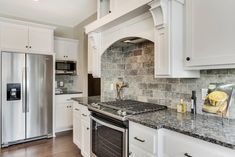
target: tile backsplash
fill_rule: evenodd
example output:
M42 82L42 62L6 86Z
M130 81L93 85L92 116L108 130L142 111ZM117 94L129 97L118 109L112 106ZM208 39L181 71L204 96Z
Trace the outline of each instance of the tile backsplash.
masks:
M58 88L70 90L68 91L77 91L78 89L77 90L78 84L78 76L64 75L56 75L55 79L57 82L57 84ZM62 87L59 86L59 82L61 82L61 80L64 84L64 86Z
M192 90L196 90L197 94L197 106L198 113L203 113L201 112L203 101L201 98L201 89L208 88L209 83L235 83L235 69L211 70L205 70L201 71L201 77L198 79L174 79L154 78L154 44L151 42L146 42L139 44L133 45L120 42L116 43L111 47L102 55L101 76L101 91L102 101L115 100L116 96L116 90L111 90L111 84L117 82L118 78L122 78L124 82L128 84L128 88L124 88L123 95L125 99L131 99L143 101L151 102L167 106L171 108L176 108L176 106L179 102L182 97L186 103L190 104L191 94ZM190 105L188 105L188 109L190 109Z

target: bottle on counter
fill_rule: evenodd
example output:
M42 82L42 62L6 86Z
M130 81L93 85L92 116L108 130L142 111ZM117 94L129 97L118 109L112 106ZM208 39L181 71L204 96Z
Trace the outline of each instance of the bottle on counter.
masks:
M187 110L187 106L183 101L183 99L180 99L180 102L177 106L177 112L181 113L185 113Z
M191 102L191 113L196 114L197 113L196 104L196 98L197 100L196 95L196 91L192 91Z

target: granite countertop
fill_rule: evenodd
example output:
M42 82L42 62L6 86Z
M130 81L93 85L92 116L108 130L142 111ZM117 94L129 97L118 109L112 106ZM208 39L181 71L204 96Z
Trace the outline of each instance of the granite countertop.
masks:
M82 94L84 92L76 91L62 91L62 93L55 93L55 95L60 95L73 94Z
M75 101L76 101L80 104L87 106L88 104L100 102L101 98L100 96L91 96L89 97L76 97L71 99Z
M210 116L203 115L199 115L199 114L195 116L193 114L189 113L181 114L182 113L177 113L176 110L168 109L166 110L165 110L154 112L137 115L132 116L128 118L128 120L147 126L156 129L164 128L167 129L188 135L205 141L217 144L230 148L235 149L235 120L222 119L222 118Z

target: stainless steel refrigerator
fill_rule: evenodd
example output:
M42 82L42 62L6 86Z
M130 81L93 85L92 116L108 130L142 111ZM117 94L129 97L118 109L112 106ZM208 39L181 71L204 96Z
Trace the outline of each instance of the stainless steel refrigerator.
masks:
M20 143L37 139L46 138L52 137L52 124L53 85L53 57L48 55L42 55L28 54L18 53L2 52L1 55L1 146L4 147L14 144Z

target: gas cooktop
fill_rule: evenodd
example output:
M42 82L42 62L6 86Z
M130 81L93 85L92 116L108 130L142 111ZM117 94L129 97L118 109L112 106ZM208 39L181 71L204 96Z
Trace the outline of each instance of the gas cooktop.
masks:
M145 113L148 112L152 112L167 109L167 107L165 106L155 104L131 100L123 100L121 101L114 101L106 102L94 103L88 106L89 110L103 114L120 120L124 121L126 120L128 116Z

